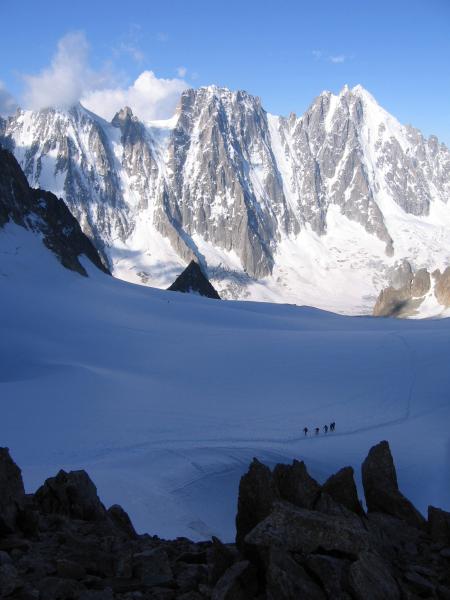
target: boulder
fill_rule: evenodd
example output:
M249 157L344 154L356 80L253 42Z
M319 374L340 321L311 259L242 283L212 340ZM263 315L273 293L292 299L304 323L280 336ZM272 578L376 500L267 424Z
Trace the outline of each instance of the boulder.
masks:
M359 558L351 566L349 572L349 584L355 600L399 600L401 596L399 587L392 575L388 565L378 555L373 552L368 551L360 554Z
M351 511L342 504L337 502L328 494L322 491L314 506L314 510L325 515L330 515L345 518L349 521L353 521L356 526L358 526L362 523L360 521L361 515Z
M149 550L133 555L133 573L142 583L146 587L169 586L175 583L173 574L167 554L163 548L158 547L153 549Z
M55 477L47 479L44 484L36 492L34 497L36 505L43 513L50 514L54 513L67 516L67 517L89 521L104 520L107 514L105 508L98 498L96 487L86 472L84 470L67 472L61 469Z
M365 522L374 542L376 549L383 558L394 560L395 556L402 555L407 560L411 560L418 555L420 547L424 542L425 531L404 521L390 515L379 512L369 512Z
M328 597L338 600L346 597L344 590L346 586L347 574L350 562L346 560L323 554L313 554L307 557L306 562L307 569L314 574L315 578L319 580Z
M174 576L179 592L185 592L196 591L199 584L207 578L207 569L205 565L199 564L190 564L181 562L177 562L174 567Z
M308 473L305 465L303 461L294 460L292 465L281 464L277 464L273 472L273 478L274 484L277 489L280 498L293 504L299 507L309 509L313 508L315 502L320 492L320 486Z
M428 531L433 540L437 543L450 546L450 513L441 509L430 506L428 508Z
M277 502L271 514L254 528L245 538L246 543L257 547L268 548L279 546L287 550L306 554L319 551L336 552L355 557L359 552L369 548L370 544L370 536L359 520L355 521L332 515L325 515L316 511L299 508L285 502Z
M344 467L326 481L322 488L323 492L328 494L332 499L345 507L349 510L363 516L364 511L358 497L356 485L354 479L354 472L352 467Z
M249 561L241 561L236 563L226 570L213 589L211 596L212 600L247 600L255 597L258 588L255 569L252 566Z
M211 585L215 585L225 571L238 561L237 553L223 543L213 535L212 540L212 544L208 551L207 557L208 569L208 580Z
M272 548L269 553L269 558L266 575L266 592L267 600L296 600L300 598L306 598L309 600L326 600L327 597L321 588L308 574L305 569L294 560L290 554L279 548Z
M366 501L368 511L385 513L407 522L411 525L421 528L425 525L425 520L409 500L399 491L395 467L389 445L386 440L371 448L362 466L362 478Z
M247 473L241 477L239 486L238 505L238 509L236 519L236 544L241 550L245 548L244 540L245 536L260 522L269 515L272 509L274 501L278 498L278 493L270 469L254 458Z
M18 518L25 504L25 493L20 469L19 469L10 456L8 448L0 448L0 536L12 533L18 528Z

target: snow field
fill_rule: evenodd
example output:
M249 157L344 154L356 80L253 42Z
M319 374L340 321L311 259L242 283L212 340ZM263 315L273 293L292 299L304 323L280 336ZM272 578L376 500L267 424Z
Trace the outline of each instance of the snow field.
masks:
M91 275L87 279L62 268L37 237L17 226L7 225L0 233L0 399L1 405L0 444L8 447L23 471L26 488L31 491L60 469L86 469L95 482L104 504L122 503L139 530L166 537L186 536L201 540L214 533L226 541L233 539L238 482L254 455L271 465L296 458L304 460L312 474L321 481L346 464L354 465L359 482L359 466L371 445L388 438L396 461L401 488L424 512L428 503L450 510L450 413L448 357L450 352L450 323L447 319L412 321L340 316L311 308L247 302L221 302L133 285L105 276L84 262ZM336 433L305 438L301 429L319 427L336 420Z

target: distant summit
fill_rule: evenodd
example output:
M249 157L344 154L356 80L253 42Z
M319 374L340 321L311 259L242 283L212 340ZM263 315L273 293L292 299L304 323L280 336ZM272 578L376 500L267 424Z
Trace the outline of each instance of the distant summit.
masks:
M185 293L192 293L215 299L220 299L220 296L204 274L198 263L192 260L186 268L177 278L174 282L167 290Z
M447 242L450 232L450 150L435 137L426 137L413 127L402 125L361 86L346 86L336 94L324 90L302 115L285 117L267 113L258 98L246 92L213 86L183 90L175 116L164 121L143 121L128 107L121 108L110 123L78 105L66 110L18 111L16 115L0 121L0 142L15 154L31 187L44 187L63 199L89 239L103 252L115 277L167 290L174 272L181 272L192 259L200 264L222 298L301 304L347 314L371 314L380 291L391 286L390 274L406 260L415 272L425 268L430 273L450 266L450 247ZM443 309L432 297L432 307L425 301L418 307L417 316L441 315Z

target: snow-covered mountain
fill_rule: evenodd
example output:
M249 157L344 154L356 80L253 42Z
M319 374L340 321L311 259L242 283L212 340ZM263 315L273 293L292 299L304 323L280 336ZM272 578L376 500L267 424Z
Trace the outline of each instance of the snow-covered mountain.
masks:
M379 291L391 284L396 266L406 259L414 272L420 268L443 269L450 263L450 248L446 242L450 231L450 151L433 136L426 140L418 130L398 124L361 86L343 88L339 95L323 92L302 116L279 117L266 113L257 97L212 86L183 92L175 117L167 121L143 123L126 107L108 123L79 105L69 110L22 111L0 124L2 142L13 150L32 185L44 187L63 197L83 228L107 258L114 275L124 279L165 288L194 256L198 258L222 297L243 298L311 305L346 313L372 312ZM436 314L443 308L434 300L432 286L421 314Z
M106 273L110 273L89 238L83 233L78 222L71 213L64 202L49 192L39 189L32 189L14 156L7 150L0 148L0 234L5 226L9 224L15 224L25 229L33 236L39 239L55 256L63 266L77 272L82 275L87 276L86 270L80 261L81 257L88 259L99 269ZM3 276L7 268L8 256L2 256L2 272Z

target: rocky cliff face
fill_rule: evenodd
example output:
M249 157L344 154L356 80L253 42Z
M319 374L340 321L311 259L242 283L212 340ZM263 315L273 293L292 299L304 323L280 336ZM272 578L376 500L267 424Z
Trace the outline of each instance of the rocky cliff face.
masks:
M78 272L83 275L87 275L86 271L80 262L79 257L83 255L90 259L95 266L106 273L109 271L92 243L82 231L77 221L70 212L64 202L49 192L30 188L26 178L15 158L9 151L0 148L0 228L10 221L42 236L43 242L57 257L63 266Z
M67 111L21 112L0 124L2 142L13 149L31 185L40 185L63 197L85 232L108 257L114 273L125 278L167 287L172 269L195 259L207 265L208 274L225 297L244 297L320 304L330 282L349 313L362 305L371 310L378 292L387 280L386 271L397 262L407 258L417 268L446 268L450 254L442 240L450 224L447 202L450 195L450 151L433 137L426 139L417 130L402 126L361 87L344 88L338 96L325 92L318 97L303 116L278 117L266 113L257 97L212 86L183 92L176 115L166 122L143 123L126 107L109 124L78 105ZM347 289L341 289L344 281L351 281Z
M237 520L237 544L222 544L217 538L195 544L182 537L169 542L147 534L138 535L125 511L118 504L106 509L98 497L95 486L85 471L60 472L48 480L33 494L25 495L20 471L5 448L0 449L0 598L40 598L47 600L72 600L149 598L163 600L244 600L351 599L355 600L419 598L447 599L450 595L450 513L429 506L427 522L399 490L392 456L386 441L371 449L361 468L368 512L364 510L358 498L351 467L345 468L332 476L321 486L310 477L303 462L294 461L292 465L277 465L273 472L255 459L240 484Z
M407 261L403 261L398 267L389 273L390 285L381 291L377 299L373 312L374 316L387 316L404 317L417 316L420 312L424 305L439 306L443 310L450 307L450 267L446 268L443 273L438 269L430 273L427 269L423 268L413 272L411 264Z

